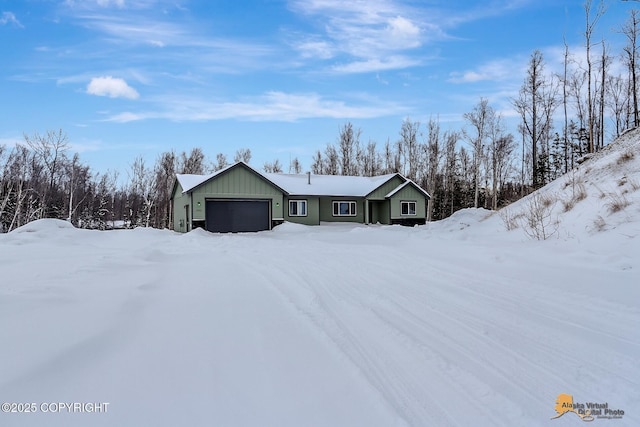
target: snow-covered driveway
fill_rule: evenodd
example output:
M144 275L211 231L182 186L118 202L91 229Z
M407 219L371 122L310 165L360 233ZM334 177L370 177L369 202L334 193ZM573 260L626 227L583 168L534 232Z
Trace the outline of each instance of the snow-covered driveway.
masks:
M95 232L72 229L57 221L39 221L8 235L0 235L0 401L37 404L37 413L0 413L1 426L72 425L388 426L393 425L576 425L583 422L572 413L552 421L557 394L572 394L576 402L604 402L625 413L620 425L637 425L640 396L640 320L638 283L640 268L638 239L612 239L530 241L508 233L495 233L499 218L480 222L486 211L467 211L447 221L416 228L338 225L314 228L286 224L273 231L249 235L214 235L199 231L184 235L154 230ZM41 404L53 402L108 402L107 413L41 412Z

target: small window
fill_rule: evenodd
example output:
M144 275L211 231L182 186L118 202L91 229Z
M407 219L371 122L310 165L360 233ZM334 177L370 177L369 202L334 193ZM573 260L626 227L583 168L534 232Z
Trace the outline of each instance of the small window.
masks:
M356 201L333 201L333 216L356 216Z
M307 200L289 200L289 216L294 217L307 216Z
M401 201L401 215L416 215L416 202L414 201Z

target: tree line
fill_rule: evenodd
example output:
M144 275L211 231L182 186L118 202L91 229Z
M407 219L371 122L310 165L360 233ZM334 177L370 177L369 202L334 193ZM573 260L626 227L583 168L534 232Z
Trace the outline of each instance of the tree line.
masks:
M380 143L373 140L361 141L362 130L347 121L339 130L336 142L317 150L311 158L311 173L318 174L372 176L399 172L425 189L433 196L428 207L428 220L443 219L462 208L475 207L497 209L512 202L569 171L584 157L603 148L608 141L628 129L637 127L640 121L638 94L638 40L640 16L637 10L631 10L627 20L619 30L626 42L621 52L613 56L605 40L593 40L594 29L605 12L603 1L594 6L591 0L585 2L584 58L578 60L565 43L563 69L561 73L548 73L543 53L537 50L531 54L520 91L510 102L520 118L516 134L507 130L503 119L486 98L481 98L471 110L463 115L464 127L458 130L443 130L437 116L423 123L407 118L402 122L397 136ZM7 232L35 219L46 218L67 219L78 227L104 229L125 226L171 227L170 195L176 173L203 174L219 170L231 164L226 154L220 153L208 160L201 148L194 148L189 152L163 152L151 166L141 157L134 159L123 181L118 172L95 173L75 155L70 153L68 137L62 129L41 134L24 135L24 142L11 148L0 145L0 231ZM264 163L261 168L265 172L303 173L302 163L294 157L285 168L279 159ZM243 147L234 154L233 161L251 162L251 150ZM625 66L615 75L612 64L616 57Z
M162 153L153 165L148 165L143 157L136 157L127 171L127 178L121 181L119 172L93 173L88 165L82 163L78 154L70 154L70 145L67 134L62 129L42 134L24 135L24 144L16 144L12 149L0 144L0 232L8 232L31 221L44 218L66 219L79 228L99 229L128 228L139 226L162 228L170 228L171 213L170 194L176 173L202 174L222 168L230 164L224 154L218 154L214 162L208 162L201 148L177 154L173 151ZM251 157L250 149L240 149L232 160L249 162Z

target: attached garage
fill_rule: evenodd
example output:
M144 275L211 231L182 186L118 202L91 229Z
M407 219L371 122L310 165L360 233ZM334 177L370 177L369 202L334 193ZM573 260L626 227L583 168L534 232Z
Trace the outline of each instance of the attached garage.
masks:
M283 204L285 191L243 162L239 162L208 175L177 174L172 193L174 230L184 232L199 228L214 232L252 232L270 230L276 224L283 222Z
M206 200L206 219L205 226L208 231L215 232L255 232L271 229L270 204L270 200L265 200L249 199L245 200L231 199L215 199L213 200Z

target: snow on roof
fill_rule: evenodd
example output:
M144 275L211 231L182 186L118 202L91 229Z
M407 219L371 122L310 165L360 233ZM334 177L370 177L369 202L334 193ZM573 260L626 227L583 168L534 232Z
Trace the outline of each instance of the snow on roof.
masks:
M187 174L177 174L176 177L183 190L183 193L188 191L204 182L205 181L216 175L216 174L203 175Z
M355 196L364 197L398 174L390 174L372 177L352 176L322 175L310 175L310 184L308 174L290 174L268 173L262 173L260 174L292 195L297 195L320 196L326 195L337 196Z
M394 177L402 175L395 173L371 177L355 176L322 175L293 174L271 173L260 172L243 162L243 165L287 192L289 195L326 196L364 197ZM178 174L177 179L183 189L183 193L187 192L198 186L217 175L239 164L235 163L211 174L206 175ZM400 188L404 187L409 181L406 181ZM424 192L418 185L415 186Z
M239 162L230 165L211 174L204 175L196 174L177 174L176 177L182 188L183 193L187 192L208 180L219 174L220 174L238 164L239 163L243 163L250 168L247 164L243 162Z

